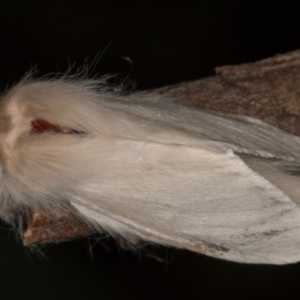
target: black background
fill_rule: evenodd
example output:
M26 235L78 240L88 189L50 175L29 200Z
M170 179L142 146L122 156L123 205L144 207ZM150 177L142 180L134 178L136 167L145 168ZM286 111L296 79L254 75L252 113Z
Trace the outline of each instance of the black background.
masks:
M87 57L91 61L99 51L106 49L94 71L99 74L118 73L120 78L130 76L140 89L152 88L213 75L215 66L248 62L300 48L300 13L297 6L287 1L263 1L243 0L223 1L219 0L199 1L127 1L118 0L55 1L0 1L0 86L2 90L16 82L32 67L38 65L39 74L66 71L70 63L82 64ZM78 241L44 247L34 252L25 249L6 225L1 222L0 237L0 299L204 299L285 299L298 296L300 291L300 264L284 266L265 266L240 264L223 261L188 252L171 249L151 249L162 262L142 254L135 255L119 250L112 241L94 244L94 240L85 239Z

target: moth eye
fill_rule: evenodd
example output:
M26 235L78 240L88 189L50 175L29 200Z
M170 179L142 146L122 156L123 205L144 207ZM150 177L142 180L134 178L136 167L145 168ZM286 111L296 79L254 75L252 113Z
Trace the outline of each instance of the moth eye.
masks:
M31 134L41 134L47 132L57 133L68 134L81 134L82 132L77 131L70 128L65 127L61 127L57 125L51 123L42 119L36 119L31 121Z

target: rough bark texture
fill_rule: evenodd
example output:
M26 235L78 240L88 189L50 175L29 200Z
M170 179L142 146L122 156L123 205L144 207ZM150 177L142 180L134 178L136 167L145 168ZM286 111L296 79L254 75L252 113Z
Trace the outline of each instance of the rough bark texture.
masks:
M188 103L200 108L232 114L251 116L262 120L287 132L300 136L300 49L286 54L252 63L235 66L225 66L216 68L216 76L165 87L155 90L159 93L170 95L182 102ZM95 231L79 220L71 210L63 213L54 214L50 217L40 211L30 213L28 217L28 227L23 237L23 244L27 246L73 239L91 234Z
M56 243L86 236L95 233L94 228L90 227L79 219L71 208L68 210L56 212L52 212L51 216L46 214L42 211L28 212L27 219L28 227L23 236L23 246L32 246L40 244L51 243Z

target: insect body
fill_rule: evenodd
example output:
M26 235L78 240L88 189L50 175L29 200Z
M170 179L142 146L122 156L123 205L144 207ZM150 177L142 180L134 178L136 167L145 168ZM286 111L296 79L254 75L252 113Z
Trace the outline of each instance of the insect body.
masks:
M140 93L122 96L105 88L105 82L98 80L65 79L37 80L25 79L4 95L0 103L0 207L21 210L40 208L51 214L52 209L61 210L66 203L70 204L84 221L97 229L136 243L140 240L188 249L216 257L241 262L282 264L300 261L300 184L299 180L300 138L288 134L257 120L249 118L232 118L181 105L172 100L154 94Z

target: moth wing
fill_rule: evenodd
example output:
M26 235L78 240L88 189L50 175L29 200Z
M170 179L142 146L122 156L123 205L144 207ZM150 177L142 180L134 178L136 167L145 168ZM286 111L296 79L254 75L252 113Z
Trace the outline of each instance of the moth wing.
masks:
M117 233L128 239L140 238L147 241L189 249L212 256L234 261L250 263L267 263L280 264L300 261L300 213L298 205L283 191L264 177L259 174L259 168L252 169L246 164L248 158L242 157L230 150L226 151L213 146L208 142L203 141L201 147L191 147L187 146L134 141L123 141L122 149L126 149L118 159L110 162L110 168L105 171L105 177L101 178L101 186L96 182L85 182L80 189L84 192L81 197L77 196L71 201L82 215L113 234ZM289 176L276 169L286 180ZM294 184L300 186L298 181Z
M114 235L120 235L129 239L139 238L149 241L190 249L224 259L253 263L288 263L300 260L299 206L299 180L285 171L285 158L300 162L300 139L257 121L249 119L236 120L172 104L162 105L150 98L143 103L118 99L112 102L108 99L101 101L92 84L90 88L88 82L77 86L62 81L44 82L17 86L2 103L8 106L15 128L13 139L21 136L13 163L6 172L6 187L9 192L16 195L16 203L39 204L50 209L51 205L46 200L70 199L88 222L105 229ZM25 137L27 130L20 122L19 108L28 107L25 119L42 119L61 127L66 127L85 134L78 137L74 135L64 136L48 134ZM278 159L279 165L273 164L273 159ZM239 153L248 153L249 157Z

